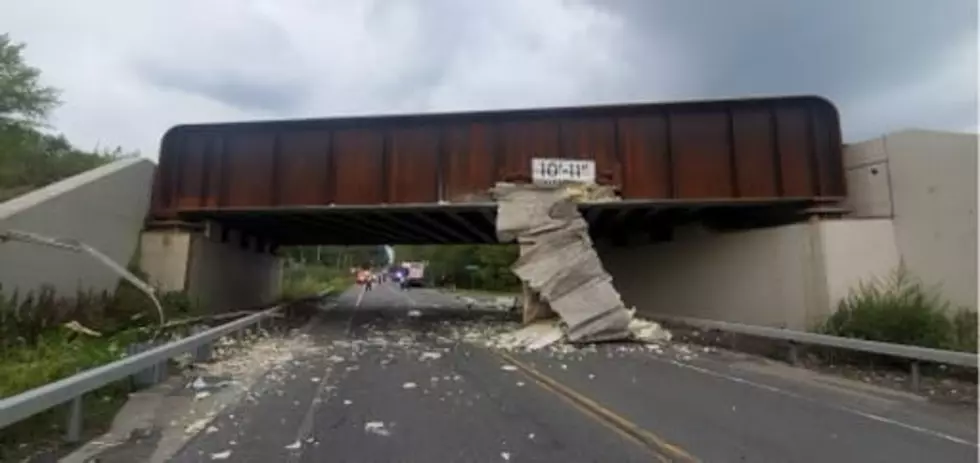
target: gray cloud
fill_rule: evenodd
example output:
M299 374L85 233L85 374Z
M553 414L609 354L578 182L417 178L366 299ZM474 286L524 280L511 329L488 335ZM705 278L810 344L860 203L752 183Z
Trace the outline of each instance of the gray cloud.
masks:
M699 98L720 98L765 94L817 94L829 97L841 107L849 124L845 131L861 137L892 128L871 120L853 120L846 113L862 102L886 94L900 100L902 89L932 79L936 73L948 72L951 49L968 46L969 52L960 57L961 75L953 79L959 88L935 88L936 91L956 92L958 97L939 108L916 108L913 104L901 109L906 115L900 123L929 125L942 119L941 125L959 129L976 124L976 74L977 2L970 0L947 0L939 2L881 0L827 0L815 1L741 0L736 2L626 0L596 3L625 19L633 73L640 75L667 72L685 76L686 84L671 89L676 96ZM661 63L656 57L644 59L647 47L665 40L684 51L680 63ZM882 114L880 119L892 119L894 115Z
M287 113L299 110L309 89L308 82L298 79L283 79L277 80L257 79L235 69L185 69L166 67L150 62L144 62L133 65L136 73L149 84L165 89L170 89L202 96L224 104L242 109L274 113Z
M902 128L975 129L977 121L977 4L970 0L807 0L616 0L424 0L395 2L339 0L282 0L275 2L244 0L130 2L125 0L94 0L83 5L66 0L38 0L34 2L8 2L0 6L0 28L28 43L27 57L43 69L46 80L64 90L65 106L58 111L54 124L85 146L97 141L140 147L153 157L161 133L178 123L275 117L325 117L335 115L460 110L819 93L839 106L846 140L866 138Z

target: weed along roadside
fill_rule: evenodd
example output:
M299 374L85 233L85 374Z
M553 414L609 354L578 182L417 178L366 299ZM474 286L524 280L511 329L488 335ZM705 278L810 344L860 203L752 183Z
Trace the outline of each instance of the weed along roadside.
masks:
M977 312L964 308L955 307L946 300L939 289L926 286L903 265L899 265L885 278L867 280L853 288L847 296L838 301L837 310L812 329L813 334L800 332L798 337L786 336L794 332L766 334L761 331L781 331L773 328L759 327L677 317L658 317L672 329L678 340L768 357L823 373L884 387L912 392L934 401L975 405L977 401L977 384L976 365L967 366L886 354L825 344L807 342L808 336L867 341L922 349L949 354L977 354Z
M897 267L887 278L864 281L838 304L838 308L817 331L824 334L932 348L977 353L977 313L966 308L953 307L942 295L939 288L931 288L925 285L902 264Z
M135 300L129 300L123 285L114 297L79 297L69 300L56 297L48 290L42 298L29 295L19 302L11 297L4 298L5 314L32 313L48 314L63 306L100 315L84 319L87 325L74 320L57 324L49 319L44 319L50 326L36 320L5 320L7 329L17 321L26 336L5 338L0 365L0 399L11 397L32 389L170 342L253 313L249 311L210 315L192 307L182 294L169 294L163 298L169 322L161 328L154 317L141 317L132 315ZM191 353L167 361L165 370L148 371L111 383L85 394L80 436L68 440L70 407L66 404L57 406L0 429L0 461L28 461L45 456L60 455L104 432L131 393L164 379L167 372L180 371L197 361ZM227 341L234 347L250 342L255 338L246 332ZM254 335L265 335L272 326L265 324L262 332L252 331ZM209 351L217 353L227 349L227 345ZM127 311L116 310L122 306L131 309Z

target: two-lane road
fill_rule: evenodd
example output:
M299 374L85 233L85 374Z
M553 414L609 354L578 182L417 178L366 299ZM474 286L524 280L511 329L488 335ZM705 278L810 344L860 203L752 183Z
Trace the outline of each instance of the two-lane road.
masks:
M530 353L501 352L484 343L505 322L502 313L483 321L450 296L426 289L403 292L388 283L366 293L354 287L326 307L311 331L321 349L295 361L274 381L256 385L251 399L224 409L209 427L186 444L170 461L439 462L539 461L544 462L715 461L806 461L957 462L976 461L976 412L967 408L939 406L905 394L864 386L736 354L679 345L656 348L609 344L580 350L554 349Z

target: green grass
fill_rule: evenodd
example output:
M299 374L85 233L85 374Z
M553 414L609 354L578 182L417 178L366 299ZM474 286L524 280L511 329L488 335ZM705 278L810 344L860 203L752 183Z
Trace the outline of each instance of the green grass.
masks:
M79 445L65 442L66 425L68 415L67 405L56 407L0 430L0 461L35 461L28 458L51 454L62 457ZM85 395L83 403L84 419L83 423L82 442L92 439L107 431L114 417L126 402L130 389L128 381L120 381Z
M50 331L42 335L35 346L23 346L7 350L0 364L0 398L10 396L27 390L121 358L126 346L130 343L140 340L139 332L135 330L121 332L109 338L97 338L74 334L65 329L59 329Z
M343 289L353 284L353 277L348 272L331 267L315 265L308 265L304 266L297 266L287 269L284 275L282 289L282 295L284 300L290 301L314 296L328 289Z
M72 298L58 296L49 287L23 295L0 293L0 398L14 395L119 359L131 343L148 339L157 328L156 308L146 296L130 285L123 283L114 294L79 293ZM60 454L71 447L64 442L65 406L59 406L0 430L0 461L22 461L28 456L50 450ZM84 437L91 437L106 428L118 410L125 402L130 386L128 379L86 394L83 405L85 412ZM186 296L179 293L169 293L160 296L168 320L184 318L199 313ZM62 325L70 321L76 321L100 334L95 336L78 333ZM170 330L183 330L185 326Z
M128 344L145 338L149 335L136 329L120 332L109 338L99 338L76 334L60 327L43 333L34 346L23 346L7 349L0 365L0 397L8 397L31 389L119 359ZM67 415L66 406L59 406L0 430L0 461L18 461L40 452L52 451L59 454L70 448L63 440ZM130 389L128 380L112 384L86 395L83 404L85 415L84 425L87 438L105 430L117 411L125 402Z

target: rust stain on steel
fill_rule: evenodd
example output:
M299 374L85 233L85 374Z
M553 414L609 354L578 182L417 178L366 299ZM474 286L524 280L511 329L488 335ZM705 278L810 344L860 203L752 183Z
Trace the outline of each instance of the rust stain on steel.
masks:
M487 199L484 192L498 180L529 178L532 157L554 157L595 160L598 181L619 186L627 199L699 200L800 198L829 199L845 197L838 113L831 103L818 97L783 97L756 99L442 114L192 125L174 127L164 137L153 192L153 219L165 219L198 208L299 206L303 205L461 202Z

